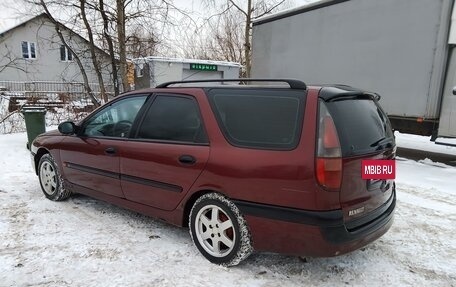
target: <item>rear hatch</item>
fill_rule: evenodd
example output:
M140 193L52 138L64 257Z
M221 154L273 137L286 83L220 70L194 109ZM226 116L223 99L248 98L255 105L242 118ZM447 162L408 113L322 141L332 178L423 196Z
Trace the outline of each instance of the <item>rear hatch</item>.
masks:
M346 224L348 229L356 230L382 214L393 200L394 180L362 180L362 160L395 159L396 146L394 137L389 120L379 104L377 95L351 90L342 90L331 88L331 93L324 93L320 100L320 115L323 108L332 119L337 132L340 148L341 164L340 201Z

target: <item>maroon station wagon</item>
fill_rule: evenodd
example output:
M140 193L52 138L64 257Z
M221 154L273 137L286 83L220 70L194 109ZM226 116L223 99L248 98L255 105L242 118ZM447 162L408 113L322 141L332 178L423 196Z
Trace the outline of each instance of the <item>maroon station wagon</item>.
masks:
M222 85L206 81L170 82L151 89L128 92L103 105L78 123L66 122L59 125L59 130L45 133L36 138L31 147L33 163L45 196L54 201L66 200L73 193L85 194L179 226L188 226L195 245L209 261L227 266L238 264L254 250L304 256L324 257L340 255L360 248L382 236L392 225L396 198L394 180L362 180L360 163L365 159L394 159L396 151L395 139L388 119L378 102L380 96L345 86L307 86L299 80L266 80L283 84L269 85L258 79L225 80Z

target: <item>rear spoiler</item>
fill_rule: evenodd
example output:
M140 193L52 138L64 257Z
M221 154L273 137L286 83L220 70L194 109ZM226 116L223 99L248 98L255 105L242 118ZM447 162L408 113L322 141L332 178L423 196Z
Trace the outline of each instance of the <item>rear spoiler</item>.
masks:
M353 99L369 99L377 101L380 101L381 97L379 94L375 93L358 90L349 86L337 85L338 86L324 87L322 88L319 95L320 98L327 102L342 100Z

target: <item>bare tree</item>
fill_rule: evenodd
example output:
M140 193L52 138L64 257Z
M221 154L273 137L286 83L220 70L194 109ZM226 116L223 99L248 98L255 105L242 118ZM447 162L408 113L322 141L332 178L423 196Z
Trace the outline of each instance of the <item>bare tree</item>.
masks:
M287 0L260 0L256 1L252 0L243 1L237 0L206 0L209 5L213 8L216 7L220 12L206 19L210 25L214 26L214 18L216 22L215 26L223 26L222 30L218 29L212 29L210 35L215 38L218 43L218 47L222 49L226 48L229 41L238 41L242 40L242 58L238 57L243 65L245 66L244 76L250 77L251 71L251 33L253 20L273 12L286 4ZM241 25L235 26L235 19L243 19ZM232 30L238 30L242 29L243 36L239 37L238 32L233 33ZM239 43L230 43L228 46L233 47L239 45Z
M106 92L104 82L99 63L98 64L97 57L96 48L93 35L92 29L87 18L86 11L86 0L80 0L79 2L80 6L79 7L84 24L84 25L86 29L90 44L89 47L93 65L97 79L99 84L101 97L103 101L103 102L107 102L108 98Z
M101 45L109 55L111 63L110 67L115 96L119 94L120 90L126 91L130 88L127 77L127 45L130 44L134 47L138 47L145 52L153 51L153 46L159 42L155 34L150 31L134 31L132 35L127 34L127 24L139 27L139 23L145 24L160 19L161 23L166 23L166 18L170 8L175 7L166 0L151 1L145 0L73 0L66 1L49 0L23 0L28 3L47 8L46 13L56 21L52 11L65 12L65 24L71 23L70 27L88 38L89 44L87 50L90 54L93 69L100 87L103 101L107 101L107 93L105 87L105 80L102 75L103 69L100 63L99 50L96 46ZM73 49L67 44L72 53L79 57L74 57L75 62L87 55L76 55L80 52ZM146 25L150 27L154 25Z
M107 68L100 61L100 48L109 54L111 79L114 90L114 97L122 91L127 91L131 88L127 76L129 63L128 57L139 57L157 54L157 47L162 41L167 27L173 23L173 15L170 11L185 14L185 12L174 6L171 0L70 0L66 1L54 0L21 0L42 8L48 8L46 13L57 23L57 15L64 15L65 26L75 31L88 39L88 47L81 53L80 49L72 49L72 42L62 42L75 57L73 58L80 68L92 69L101 88L101 94L104 102L107 98L107 88L105 88L107 82L106 73ZM81 71L82 78L87 78L87 73ZM87 60L92 62L87 67ZM65 37L65 32L60 36ZM83 65L80 65L81 60Z
M212 40L210 42L210 49L217 60L223 60L233 62L245 63L246 61L244 45L245 41L245 35L240 27L242 26L243 22L241 13L238 11L232 11L229 13L225 13L221 15L215 26L214 25L210 25Z
M114 47L114 42L113 38L110 33L110 20L107 12L105 8L104 0L99 0L99 4L98 8L103 21L103 37L102 37L107 44L110 57L112 74L112 79L114 91L114 96L119 96L119 90L117 62L116 59Z
M125 48L126 41L126 28L125 30L126 18L125 20L126 15L125 8L129 1L131 4L131 0L128 1L124 0L116 0L116 4L117 18L116 17L117 25L117 32L119 47L119 55L120 71L123 90L126 91L130 90L127 77L127 68L126 47Z
M159 0L155 1L143 0L116 0L114 4L107 0L99 0L99 6L95 8L101 13L103 19L104 27L102 42L107 44L111 55L115 54L115 58L112 58L112 64L117 63L120 80L120 84L123 91L128 91L130 87L127 76L128 70L128 57L132 57L143 56L149 53L153 54L156 50L156 45L160 42L159 35L154 33L155 24L160 23L162 26L170 24L169 10L173 10L182 13L180 10L167 0ZM113 73L115 77L118 74Z
M126 39L126 52L129 57L136 58L144 57L154 55L156 52L157 46L159 43L159 41L152 31L148 31L141 25L135 25L132 30L128 35Z
M88 80L87 74L80 58L78 55L67 42L61 30L63 26L53 17L49 11L48 7L44 0L40 0L39 4L41 5L50 20L54 25L55 30L60 40L65 47L72 53L77 64L80 70L81 74L83 78L84 87L88 94L91 100L95 107L101 106L93 93Z
M2 51L0 55L1 59L0 64L0 73L6 69L9 68L17 69L25 72L25 71L22 67L17 64L19 60L14 53L12 53L10 49L5 44L5 50L2 49ZM1 41L0 44L1 46Z
M191 58L206 59L241 63L245 63L243 44L244 42L244 38L243 29L238 28L243 25L242 17L239 12L234 10L229 13L223 13L217 17L216 21L208 22L203 32L191 33L180 36L183 38L184 46L182 53L186 58ZM245 76L243 73L241 76Z

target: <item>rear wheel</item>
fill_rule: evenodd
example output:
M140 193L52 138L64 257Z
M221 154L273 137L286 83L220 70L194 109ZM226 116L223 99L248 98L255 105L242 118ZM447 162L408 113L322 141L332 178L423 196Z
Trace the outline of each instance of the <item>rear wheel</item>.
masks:
M46 197L51 200L56 201L61 201L66 199L71 196L71 192L66 190L63 183L63 179L61 177L56 163L53 157L49 154L44 154L40 159L38 166L40 184L43 192Z
M199 250L210 262L227 266L231 266L236 265L249 256L253 250L251 237L248 228L247 223L237 207L225 197L217 193L210 193L202 196L196 201L191 211L189 225L192 238L195 244Z

